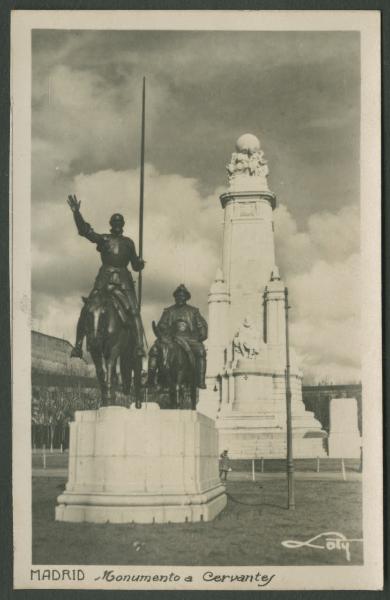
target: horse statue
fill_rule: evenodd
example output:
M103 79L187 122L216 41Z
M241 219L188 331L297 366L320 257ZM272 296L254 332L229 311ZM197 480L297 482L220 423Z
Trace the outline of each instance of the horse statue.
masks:
M120 371L123 395L130 396L132 379L134 384L135 406L140 409L142 388L141 384L142 358L136 352L135 335L132 327L124 325L117 312L112 296L104 291L98 294L94 294L89 300L87 305L86 328L86 336L87 346L94 363L97 377L101 392L102 406L115 405L115 389L118 383L117 368L118 360Z
M163 389L167 389L169 401L167 408L174 409L179 409L186 408L185 403L186 396L189 395L190 399L191 409L196 410L197 395L196 370L194 359L191 350L182 338L162 333L154 321L152 323L153 331L157 339L155 356L157 368L157 384ZM149 383L154 383L149 377Z

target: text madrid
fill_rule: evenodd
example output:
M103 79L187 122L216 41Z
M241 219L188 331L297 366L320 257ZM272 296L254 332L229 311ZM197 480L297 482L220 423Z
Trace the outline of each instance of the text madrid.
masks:
M178 582L180 581L189 582L194 579L191 575L184 577L174 573L168 575L158 574L154 575L138 574L117 574L112 570L105 570L101 576L94 579L97 580L104 580L108 582L145 582L149 583L158 582L162 583L169 582ZM211 571L207 571L202 574L203 581L208 582L220 583L247 582L256 582L260 587L267 586L276 575L261 574L259 571L254 574L219 574ZM85 579L85 572L81 569L31 569L31 580L44 581L44 580L53 581L80 581Z

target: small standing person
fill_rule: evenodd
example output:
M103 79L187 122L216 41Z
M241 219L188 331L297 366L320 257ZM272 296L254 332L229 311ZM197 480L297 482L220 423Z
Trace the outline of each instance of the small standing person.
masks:
M227 473L231 470L230 467L230 459L228 455L228 450L224 450L221 454L220 456L219 465L219 469L220 479L226 481L227 479Z
M80 203L75 196L69 195L68 200L69 206L72 210L78 233L96 245L101 257L102 265L97 276L92 290L81 311L77 327L76 342L70 356L81 358L83 340L86 334L86 321L88 313L88 301L101 291L109 292L113 298L120 318L125 325L134 326L136 341L136 354L141 357L145 355L143 340L143 329L134 284L131 274L127 267L130 262L133 271L140 272L145 266L144 261L137 256L134 241L123 235L124 219L122 215L118 213L113 214L110 219L111 232L107 234L96 233L88 223L84 221L80 211Z

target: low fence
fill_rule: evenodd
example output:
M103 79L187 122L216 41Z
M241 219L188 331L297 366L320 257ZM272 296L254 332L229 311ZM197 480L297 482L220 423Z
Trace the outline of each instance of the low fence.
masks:
M361 459L349 459L337 458L319 457L317 458L298 458L294 459L294 467L296 471L311 472L332 472L341 470L341 461L342 459L346 470L355 471L359 471L361 466ZM286 469L286 459L257 458L255 459L230 459L231 470L243 472L252 472L253 468L260 473L273 472L284 472Z
M363 467L362 456L360 459L332 458L323 458L317 457L313 458L293 459L294 471L301 473L340 473L342 478L345 480L347 471L358 473L362 473ZM265 474L286 473L286 459L281 459L258 458L254 459L230 459L230 469L234 472L249 474L254 482L258 474Z
M359 459L312 458L308 459L294 459L294 468L296 472L317 473L340 473L343 478L347 472L353 472L358 473L362 472L362 464ZM282 459L265 459L257 458L253 460L248 459L242 460L234 459L230 460L230 465L233 473L246 473L254 479L259 475L263 474L282 473L286 472L286 461ZM32 469L66 469L68 465L68 451L52 450L43 448L33 450L32 455Z

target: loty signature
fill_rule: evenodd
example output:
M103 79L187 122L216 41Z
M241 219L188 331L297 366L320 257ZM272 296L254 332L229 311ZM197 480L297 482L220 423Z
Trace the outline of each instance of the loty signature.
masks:
M347 539L342 533L336 532L323 532L306 541L288 540L281 542L283 546L291 549L295 548L308 547L327 550L331 551L336 550L344 551L346 556L347 561L351 561L350 544L356 542L362 543L364 539Z

